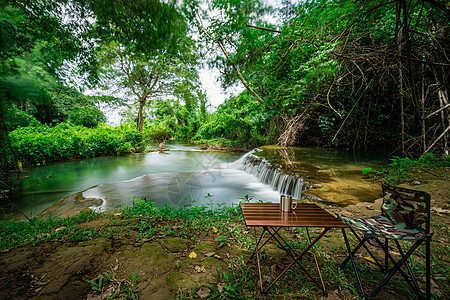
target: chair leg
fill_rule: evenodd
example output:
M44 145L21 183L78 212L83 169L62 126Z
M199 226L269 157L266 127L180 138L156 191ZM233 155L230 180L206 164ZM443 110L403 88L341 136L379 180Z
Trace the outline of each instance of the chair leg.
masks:
M421 291L409 265L407 260L411 255L421 244L424 240L418 241L404 254L400 246L399 242L395 240L399 253L400 251L401 258L399 261L395 261L393 257L390 255L388 247L389 245L387 241L383 242L376 238L375 239L378 244L385 253L385 268L379 265L383 271L388 271L388 275L383 280L373 291L370 295L367 295L364 290L360 276L354 260L354 255L362 246L372 255L364 244L369 239L365 237L363 239L357 238L360 242L352 251L344 228L342 228L343 237L348 251L348 255L344 261L338 267L343 268L348 261L351 261L358 283L360 289L363 297L367 299L373 299L395 274L398 271L403 277L415 292L419 299L424 299L424 296ZM430 250L430 243L431 237L425 240L426 244L426 299L429 300L431 293L431 287L430 283L431 279ZM413 282L408 277L408 276L401 268L404 263ZM395 265L389 270L388 268L388 263L389 259Z
M372 258L378 266L380 268L381 272L386 273L387 269L382 266L370 250L365 244L365 243L370 239L365 236L361 240L354 230L350 227L349 229L357 239L358 239L359 243L354 249L352 252L353 257L362 246ZM342 269L350 259L350 256L347 256L345 260L338 266Z
M353 257L354 254L351 249L349 244L347 236L345 230L345 228L342 228L342 231L345 243L349 254L345 261L341 264L343 267L349 258L351 262L359 285L362 295L367 299L372 299L372 297L367 296L364 290L361 279L359 275L359 273L357 269L356 264ZM358 245L360 248L361 243L360 241L360 244Z
M411 278L413 282L413 283L410 281L408 277L400 267L398 270L403 277L412 289L415 290L417 295L421 295L421 293L417 283L409 265L407 261L405 261L405 265ZM383 247L385 246L379 239L375 238L375 240L378 244L385 252L385 257L387 261L389 258L394 266L398 263L394 259L390 254L390 253L385 251ZM397 248L402 257L404 256L403 252L398 241L396 240L395 240ZM388 273L389 271L388 267L388 263L386 263L386 268L385 273ZM420 296L418 297L422 297L424 296Z
M400 268L414 251L415 251L422 241L417 241L408 251L395 265L392 269L390 269L389 273L385 278L371 294L370 297L375 297L384 286L386 285L396 272L400 270ZM419 295L418 293L419 298L423 299L423 296L419 289Z
M389 243L387 238L385 238L384 250L385 254L385 270L388 270L389 269L388 264L388 259L389 247Z
M402 272L402 275L411 287L417 291L416 293L418 296L423 298L423 296L422 292L421 292L415 277L409 265L408 261L405 261L405 265L407 269L412 281L414 285L411 284L406 275ZM399 243L397 239L396 241L395 239L396 245L402 257L404 256L402 248L401 248ZM422 243L420 242L416 242L420 245ZM400 268L399 271L401 271L402 270Z
M426 244L426 299L429 300L431 297L431 253L430 248L431 236L432 235L428 234L425 242Z

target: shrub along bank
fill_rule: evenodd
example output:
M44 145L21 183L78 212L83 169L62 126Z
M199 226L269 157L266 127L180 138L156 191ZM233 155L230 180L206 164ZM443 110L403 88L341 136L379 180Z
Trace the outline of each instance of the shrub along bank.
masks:
M116 155L134 152L138 150L144 138L141 133L127 125L115 127L110 127L106 125L101 125L94 128L88 128L81 126L72 125L68 123L62 123L53 127L46 125L24 127L20 127L16 129L9 134L11 141L12 148L17 160L22 164L36 164L53 161L57 161L78 158L86 158L107 155Z

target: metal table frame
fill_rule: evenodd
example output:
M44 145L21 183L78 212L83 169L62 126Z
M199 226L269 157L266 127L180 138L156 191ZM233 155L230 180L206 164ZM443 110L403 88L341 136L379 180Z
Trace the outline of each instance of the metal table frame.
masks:
M240 204L246 225L250 227L254 227L255 245L255 249L250 258L252 259L256 254L258 268L260 287L261 292L265 293L295 264L321 289L325 298L328 294L325 285L323 281L321 271L313 247L331 228L347 228L345 224L329 213L315 204L298 204L296 209L292 212L281 212L279 203L242 203ZM263 288L261 267L259 251L273 238L280 246L293 260L269 285L266 289ZM278 232L282 227L305 227L309 244L299 255L289 245ZM302 265L298 263L307 252L312 249L316 267L318 271L321 283L317 282ZM312 240L309 230L310 227L316 227L323 228L322 232ZM258 237L256 227L262 227L262 234ZM268 238L262 243L263 237L268 232Z

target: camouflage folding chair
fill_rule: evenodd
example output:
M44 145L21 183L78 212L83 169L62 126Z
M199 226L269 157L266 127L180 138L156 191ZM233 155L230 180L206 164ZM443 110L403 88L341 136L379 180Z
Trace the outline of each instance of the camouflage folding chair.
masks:
M338 218L349 226L350 231L358 238L359 244L351 251L344 227L342 231L349 255L339 266L343 268L348 261L351 260L359 286L364 297L370 299L376 296L379 292L389 281L397 271L402 275L420 299L425 299L407 261L413 252L425 241L426 247L426 299L430 299L430 245L432 234L430 231L430 195L426 192L391 186L383 184L383 204L381 208L381 215L367 218L351 218L338 214ZM354 255L362 246L365 249L383 272L388 274L381 283L368 295L364 290L359 273L354 260ZM378 261L366 245L369 240L373 240L384 251L384 266ZM401 258L397 262L389 252L389 240L394 240ZM403 250L400 246L399 240L408 241L413 241L414 243L405 254ZM357 235L354 229L362 230L363 236L362 239ZM388 263L389 259L393 264L392 268L388 269ZM401 268L405 264L408 274L406 274ZM421 228L423 223L425 223L425 228Z

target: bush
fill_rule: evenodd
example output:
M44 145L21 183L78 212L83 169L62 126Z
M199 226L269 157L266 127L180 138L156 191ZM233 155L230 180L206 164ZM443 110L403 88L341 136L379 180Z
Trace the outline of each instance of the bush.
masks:
M433 153L428 153L423 156L417 159L395 157L391 159L391 163L385 166L383 166L375 170L375 178L389 184L399 184L410 179L412 173L416 168L425 167L450 167L450 156L444 156L441 158L437 158Z
M19 127L33 126L37 126L41 123L37 120L38 119L31 114L30 114L17 108L16 105L12 105L8 112L9 116L8 124L8 128L10 131L15 129Z
M163 141L168 141L173 135L174 134L170 131L166 129L154 129L148 133L149 138L154 141L158 143L165 142Z
M250 138L251 133L252 129L250 124L244 120L227 114L218 114L214 119L200 127L200 128L194 138L194 139L202 139L223 138L231 140L245 140Z
M262 143L263 139L254 130L249 122L241 118L237 118L228 114L217 114L216 117L206 124L202 125L193 139L195 143L206 143L220 148L243 149L250 149Z
M72 110L68 112L68 121L75 125L79 125L91 128L96 127L98 124L106 121L105 115L96 107L92 105L80 107L79 108Z
M17 161L27 164L34 164L51 161L56 161L74 158L83 158L94 157L104 155L121 154L134 152L142 140L142 135L134 129L119 127L115 128L106 126L106 125L94 128L88 128L81 126L77 126L67 123L62 123L54 127L46 125L42 125L34 127L24 127L18 128L10 133L11 144L16 154Z

